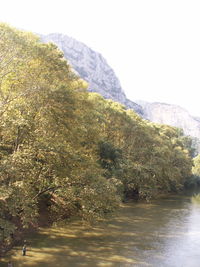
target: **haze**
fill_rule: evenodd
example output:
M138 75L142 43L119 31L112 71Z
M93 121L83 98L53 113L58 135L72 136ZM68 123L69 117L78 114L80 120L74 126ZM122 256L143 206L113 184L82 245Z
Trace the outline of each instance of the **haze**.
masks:
M39 33L48 33L57 32L66 34L84 43L88 46L102 54L109 64L114 70L121 83L122 87L128 98L134 101L138 99L152 102L156 101L169 103L179 105L186 109L193 115L200 116L198 93L200 86L200 39L199 35L200 21L200 5L199 1L157 0L142 0L138 1L132 0L75 0L71 1L65 0L48 1L30 0L7 0L1 2L0 15L1 22L6 22L15 27Z

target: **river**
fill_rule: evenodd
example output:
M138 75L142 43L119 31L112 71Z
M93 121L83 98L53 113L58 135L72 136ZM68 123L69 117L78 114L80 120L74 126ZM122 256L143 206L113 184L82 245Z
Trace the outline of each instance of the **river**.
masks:
M200 204L191 202L191 196L171 196L165 199L155 200L149 203L125 203L113 217L91 227L77 221L71 222L66 227L54 227L47 229L42 229L36 234L32 234L27 237L28 248L26 257L21 256L21 247L15 247L3 261L0 266L7 266L5 262L10 258L13 262L13 267L67 267L86 266L93 267L100 266L127 267L138 266L169 267L200 267Z

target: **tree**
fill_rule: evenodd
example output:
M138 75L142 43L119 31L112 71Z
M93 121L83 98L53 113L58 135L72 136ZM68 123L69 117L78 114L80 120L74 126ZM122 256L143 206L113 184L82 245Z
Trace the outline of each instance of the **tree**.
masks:
M41 44L37 38L31 34L18 31L6 25L1 25L1 44L0 49L1 59L1 97L0 148L0 189L4 194L1 199L2 210L0 216L0 227L5 229L4 234L8 237L20 223L22 227L37 223L41 203L45 201L53 220L66 218L74 213L89 219L101 216L118 205L118 198L115 194L115 187L107 182L103 176L95 154L97 133L93 127L91 116L91 106L87 99L88 95L85 89L85 83L78 77L74 73L60 51L52 44ZM96 204L93 203L96 198Z

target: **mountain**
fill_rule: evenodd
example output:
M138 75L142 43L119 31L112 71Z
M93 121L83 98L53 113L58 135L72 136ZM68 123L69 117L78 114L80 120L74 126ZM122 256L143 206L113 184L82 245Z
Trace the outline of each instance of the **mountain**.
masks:
M188 135L199 138L200 136L200 119L195 117L191 116L188 111L183 108L179 106L165 103L155 102L151 103L142 101L138 101L143 108L144 112L144 117L149 120L153 122L161 123L162 124L166 124L180 128L182 128L185 134Z
M125 94L121 87L120 83L112 68L108 64L101 54L94 51L90 48L84 44L66 35L55 33L45 35L40 35L42 41L46 43L47 42L52 42L56 44L63 52L65 57L80 76L89 83L88 91L96 92L100 94L106 98L119 102L131 109L135 110L138 114L143 115L143 110L141 106L127 99Z
M183 129L185 135L189 135L193 137L194 145L200 153L200 118L193 117L188 112L188 111L178 106L164 103L150 103L143 101L132 101L127 99L118 79L113 70L102 56L102 55L94 51L84 44L66 35L55 33L45 35L40 35L41 41L46 43L51 42L55 43L63 52L66 58L78 74L89 83L89 91L96 92L107 98L121 103L128 108L132 109L145 119L155 122L174 126Z
M184 134L193 137L193 146L198 150L196 151L200 152L200 118L190 115L188 111L185 109L179 106L165 103L155 102L151 103L143 101L136 101L138 104L142 106L143 110L144 117L149 120L153 122L164 124L168 124L168 125L177 127L183 129Z

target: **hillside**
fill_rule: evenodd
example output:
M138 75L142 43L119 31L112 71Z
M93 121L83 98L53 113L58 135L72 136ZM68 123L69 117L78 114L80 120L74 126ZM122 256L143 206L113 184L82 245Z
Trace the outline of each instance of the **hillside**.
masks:
M177 105L174 105L165 103L155 102L151 103L143 101L138 101L137 103L141 105L143 109L144 115L145 118L153 122L164 124L177 127L183 129L183 131L185 135L193 137L193 145L197 150L199 153L200 149L200 119L189 114L189 112L185 109Z
M41 43L36 36L30 33L23 32L4 24L0 24L1 37L0 44L2 60L0 62L0 109L1 113L0 172L1 181L0 186L0 251L14 243L19 235L23 234L24 229L31 227L38 227L40 223L39 214L46 212L50 224L74 217L78 217L89 222L103 218L116 210L122 201L132 198L149 200L163 192L179 192L192 175L192 160L191 155L188 151L191 147L178 129L165 125L158 125L143 119L134 112L111 100L107 100L98 94L88 92L83 88L84 83L74 72L55 45Z
M70 63L79 75L89 83L89 91L100 93L103 97L107 99L111 99L120 103L136 111L138 114L143 115L142 108L137 104L127 99L125 94L121 86L120 82L112 68L108 64L101 54L96 52L84 44L66 35L55 33L47 35L41 35L42 42L52 42L56 44L64 53L65 57Z
M41 35L42 42L53 42L63 51L65 56L70 63L79 75L89 83L89 91L96 92L100 94L104 97L118 102L135 111L145 119L152 121L177 127L183 129L185 135L189 135L195 138L194 139L195 146L200 152L200 118L197 118L190 115L189 112L181 107L164 103L149 103L142 101L132 101L127 98L120 84L120 82L113 70L102 56L102 55L94 51L86 45L66 35L55 33L47 35Z
M165 103L155 102L151 103L142 101L139 101L140 105L142 105L144 111L144 115L146 119L150 120L150 121L159 123L166 124L180 128L182 128L185 134L188 135L199 138L200 136L200 121L199 119L192 116L191 116L187 110L177 105L174 105Z

